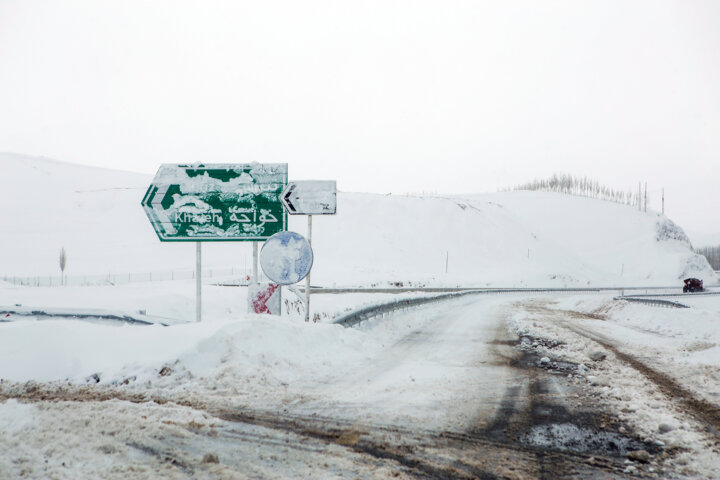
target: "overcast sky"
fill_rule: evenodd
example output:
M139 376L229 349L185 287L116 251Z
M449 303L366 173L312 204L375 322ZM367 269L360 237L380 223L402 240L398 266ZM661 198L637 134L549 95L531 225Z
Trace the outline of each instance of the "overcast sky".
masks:
M343 191L470 193L492 191L557 172L588 176L616 189L637 189L637 181L648 182L652 208L660 209L660 189L666 188L666 213L684 227L696 243L720 243L720 5L719 1L642 1L360 1L71 1L0 0L0 151L42 155L69 162L154 173L160 163L289 162L290 179L335 179Z

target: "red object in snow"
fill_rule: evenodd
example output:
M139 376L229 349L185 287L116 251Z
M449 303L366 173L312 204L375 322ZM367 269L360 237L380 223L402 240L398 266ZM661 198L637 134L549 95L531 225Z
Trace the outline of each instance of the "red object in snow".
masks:
M251 302L252 306L253 312L259 314L264 313L277 315L280 312L271 312L268 307L267 303L280 285L272 283L264 289L259 291L256 296L253 297Z

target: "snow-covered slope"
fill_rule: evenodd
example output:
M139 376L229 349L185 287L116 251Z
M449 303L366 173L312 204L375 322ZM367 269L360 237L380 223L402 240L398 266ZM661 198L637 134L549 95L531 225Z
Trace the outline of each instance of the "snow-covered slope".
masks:
M338 215L313 218L313 247L316 255L312 283L330 286L385 284L392 282L441 285L520 286L551 286L676 284L680 277L697 276L713 282L716 278L704 258L694 255L682 230L662 215L603 201L551 193L516 192L454 197L417 197L352 193L339 193ZM146 272L193 269L195 252L190 244L160 243L139 204L152 176L76 165L14 154L0 154L0 199L6 207L0 227L0 275L57 275L60 247L66 248L68 275ZM250 266L251 249L248 243L205 244L204 264L211 267ZM290 217L290 228L302 234L306 233L306 217Z
M0 235L3 247L0 251L0 276L59 275L59 254L62 247L67 251L67 275L140 273L153 271L192 270L195 264L194 246L190 244L160 244L140 204L143 196L152 180L152 176L115 170L87 167L48 159L11 154L0 154L0 200L6 207L0 227ZM211 251L207 265L219 265L230 260L239 265L241 258L228 259L228 246L211 249L221 252L220 258Z
M315 278L327 283L338 277L360 282L386 281L497 286L552 286L677 284L680 277L697 276L714 282L714 274L704 258L694 254L682 230L670 220L656 213L642 213L631 207L594 199L539 192L511 192L448 198L388 196L361 194L345 194L340 197L337 218L322 218L315 221L313 245L318 251Z
M715 276L705 258L692 252L692 245L682 229L671 220L657 212L640 212L635 207L583 197L571 197L562 194L535 192L510 192L491 195L492 200L501 204L523 224L533 232L533 236L542 245L552 244L560 248L567 258L574 258L582 262L585 267L592 270L594 280L605 279L610 282L625 281L644 284L666 281L670 285L675 284L677 279L695 276L713 281ZM476 196L476 200L485 200L487 196Z

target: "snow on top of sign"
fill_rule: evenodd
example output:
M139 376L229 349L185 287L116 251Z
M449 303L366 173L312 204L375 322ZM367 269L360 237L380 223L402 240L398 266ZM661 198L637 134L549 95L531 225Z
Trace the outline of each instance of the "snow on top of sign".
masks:
M294 184L297 189L302 191L303 194L311 195L311 196L319 198L326 197L330 198L335 196L337 191L336 181L332 180L303 180L299 181L293 181L288 183Z
M285 184L287 176L287 164L263 164L256 163L247 165L233 164L210 164L186 165L162 164L152 182L157 185L181 185L184 193L195 194L217 191L240 194L247 193L253 193L257 194L276 190L279 184ZM226 170L234 172L239 176L225 180L211 176L207 170ZM189 171L197 174L190 176Z
M178 211L183 212L197 214L201 214L213 210L211 206L205 202L200 198L196 196L184 196L177 194L173 194L173 208L176 208Z

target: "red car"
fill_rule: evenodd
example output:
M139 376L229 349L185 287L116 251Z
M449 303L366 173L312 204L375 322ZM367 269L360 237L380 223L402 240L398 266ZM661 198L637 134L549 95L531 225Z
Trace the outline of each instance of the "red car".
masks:
M692 292L700 292L704 291L703 282L702 280L694 278L688 278L684 280L683 293Z

